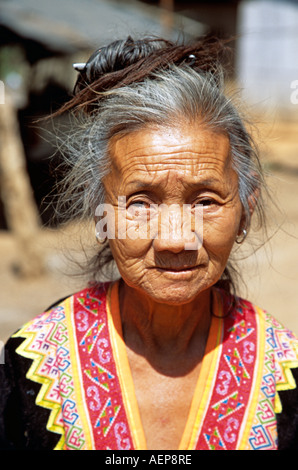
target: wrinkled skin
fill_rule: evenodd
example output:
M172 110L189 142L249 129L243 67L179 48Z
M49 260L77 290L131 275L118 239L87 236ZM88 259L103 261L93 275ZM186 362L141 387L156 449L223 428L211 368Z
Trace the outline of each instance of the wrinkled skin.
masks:
M185 125L179 128L145 129L113 141L111 145L111 171L104 181L107 203L113 206L116 214L116 235L118 222L124 213L127 223L127 237L110 239L109 243L122 278L119 298L124 339L148 449L177 449L182 436L204 355L211 319L210 289L220 278L224 270L236 237L243 229L243 213L238 191L238 177L232 167L228 137L199 126ZM168 220L168 237L161 237L162 222L155 225L150 237L132 240L129 234L136 233L136 219L148 220L155 215L150 208L154 203L156 208L163 204L174 208ZM191 207L191 222L185 232L179 230L179 214L184 203ZM192 249L184 249L190 239L202 242ZM199 217L196 204L203 213L203 227L195 223ZM119 196L125 196L126 204L124 208L119 203Z
M121 274L127 284L141 291L155 301L170 303L177 305L188 303L201 292L213 285L220 278L241 225L242 209L238 193L238 177L232 168L229 153L229 143L227 137L200 128L186 127L182 130L146 130L129 135L115 142L112 148L112 171L106 182L107 202L113 205L117 214L119 196L126 196L127 211L135 209L142 213L149 212L149 204L164 204L168 205L199 204L203 205L203 232L197 238L203 237L203 246L197 250L184 250L186 240L178 235L175 223L170 227L168 239L163 239L156 233L150 238L133 240L129 238L130 227L133 223L132 217L127 219L128 235L125 240L110 240L110 245ZM183 266L187 269L194 268L183 272ZM180 271L173 272L173 268Z

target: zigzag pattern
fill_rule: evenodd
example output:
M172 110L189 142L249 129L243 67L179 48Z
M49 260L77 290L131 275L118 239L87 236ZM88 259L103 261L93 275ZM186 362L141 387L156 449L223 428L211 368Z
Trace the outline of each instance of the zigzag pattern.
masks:
M32 364L26 374L27 378L41 385L40 390L36 398L36 404L50 410L50 414L47 425L47 429L50 431L61 435L58 443L55 448L55 450L60 450L64 448L65 440L64 429L61 411L61 405L59 397L59 390L55 389L55 382L57 385L57 381L55 375L58 371L54 364L47 364L47 360L49 363L49 356L42 352L38 351L36 344L36 340L38 336L38 331L30 331L30 327L35 325L31 322L30 322L17 332L13 337L23 337L25 339L17 349L16 352L24 357L32 360ZM46 375L42 373L43 367L50 368L53 375L52 379L48 372Z
M282 406L278 391L295 389L297 385L292 373L292 369L298 367L298 356L297 341L293 334L282 326L276 319L266 313L266 322L267 326L266 333L266 346L263 378L258 402L259 401L256 414L249 439L250 448L257 450L263 449L268 450L277 445L276 413L282 413Z
M276 392L277 390L275 405L275 413L282 413L282 405L278 391L292 390L296 388L297 386L295 379L292 372L292 369L298 368L298 347L294 337L288 330L284 329L280 324L278 329L274 319L273 321L275 325L276 355L277 360L276 361L277 372L276 379Z

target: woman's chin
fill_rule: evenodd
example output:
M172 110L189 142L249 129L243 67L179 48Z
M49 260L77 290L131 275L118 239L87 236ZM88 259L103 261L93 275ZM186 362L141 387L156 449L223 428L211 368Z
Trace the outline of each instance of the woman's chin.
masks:
M171 305L178 305L176 306L187 304L194 300L203 290L205 290L204 286L192 285L188 282L174 282L172 283L166 283L166 285L160 284L154 288L153 286L147 287L146 286L144 290L150 298L156 302Z
M122 271L122 278L128 286L137 291L142 296L148 297L152 301L163 304L174 305L178 306L190 303L202 293L207 290L213 285L211 276L207 269L185 270L185 272L172 272L164 270L160 271L151 269L146 271L143 276L133 278Z

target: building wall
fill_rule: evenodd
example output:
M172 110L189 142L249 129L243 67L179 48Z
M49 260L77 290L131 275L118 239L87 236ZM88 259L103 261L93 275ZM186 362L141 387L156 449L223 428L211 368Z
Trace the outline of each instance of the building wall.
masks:
M296 102L298 93L295 89L298 85L298 1L280 0L244 0L239 4L238 15L238 44L236 57L239 83L244 87L245 95L251 103L259 107L290 110L298 107Z

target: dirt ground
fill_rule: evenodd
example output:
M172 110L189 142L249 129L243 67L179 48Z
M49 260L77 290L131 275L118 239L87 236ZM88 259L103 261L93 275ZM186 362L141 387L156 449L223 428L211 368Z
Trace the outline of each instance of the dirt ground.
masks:
M253 232L245 244L242 255L248 257L238 264L246 285L242 286L239 293L268 311L298 335L298 159L298 125L296 120L268 123L265 128L266 144L262 151L266 167L270 173L270 185L274 201L280 206L280 211L268 209L271 240L263 247L256 251L258 235ZM43 229L34 241L44 255L46 272L42 275L28 279L19 278L13 267L18 258L18 247L12 234L6 231L0 231L0 341L4 341L19 327L25 322L41 312L58 299L78 290L86 284L85 279L70 275L75 272L74 265L69 262L69 254L74 255L75 259L81 259L81 246L78 240L82 229L74 224L62 230ZM93 232L83 234L83 244L93 243Z

